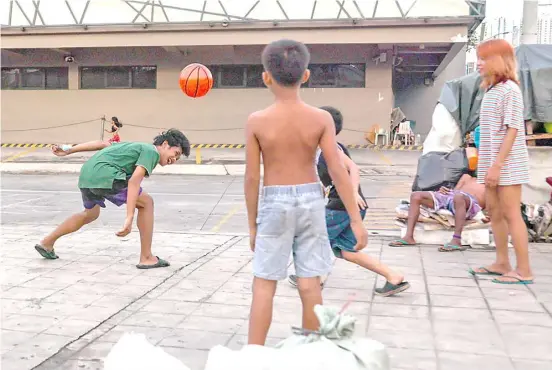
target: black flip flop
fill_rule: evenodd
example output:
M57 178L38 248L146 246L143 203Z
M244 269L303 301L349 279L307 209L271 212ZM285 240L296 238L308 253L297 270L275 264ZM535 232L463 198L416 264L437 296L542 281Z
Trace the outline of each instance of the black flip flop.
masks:
M170 266L170 263L169 262L162 259L157 256L155 257L159 260L158 261L156 264L150 265L138 264L135 266L139 269L149 269L166 267Z
M53 249L50 251L46 249L42 246L40 244L36 244L34 248L41 256L47 259L54 260L59 258Z
M385 285L381 288L376 288L374 293L380 296L387 297L397 294L406 290L410 288L410 284L408 282L404 281L397 285L393 284L388 281L386 281Z

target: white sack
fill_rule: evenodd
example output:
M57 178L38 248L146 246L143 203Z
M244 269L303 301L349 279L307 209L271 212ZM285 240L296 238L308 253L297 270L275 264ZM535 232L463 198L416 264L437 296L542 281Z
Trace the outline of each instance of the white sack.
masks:
M339 314L337 309L316 305L315 312L321 324L320 334L294 335L280 343L274 348L250 345L244 346L240 351L234 351L222 346L216 346L210 351L205 370L348 370L390 370L389 359L384 345L377 341L365 338L352 338L356 319L347 315Z
M174 357L168 354L160 348L153 345L148 342L144 334L129 333L125 333L121 338L114 346L104 361L104 370L191 370L186 366Z

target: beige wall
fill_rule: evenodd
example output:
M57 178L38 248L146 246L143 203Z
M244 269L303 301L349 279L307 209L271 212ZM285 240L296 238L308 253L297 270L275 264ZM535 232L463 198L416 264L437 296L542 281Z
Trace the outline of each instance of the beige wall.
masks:
M213 89L206 97L195 99L187 98L178 88L178 76L182 67L194 61L209 64L238 63L260 63L261 46L238 46L234 47L197 47L188 49L189 56L168 52L161 48L144 48L78 49L71 51L77 60L70 68L69 90L47 91L30 90L26 91L3 90L1 99L2 143L38 142L42 143L65 142L80 142L100 138L100 116L118 116L123 123L155 127L151 129L124 126L121 132L122 140L137 140L148 141L163 128L175 127L183 130L193 143L243 143L243 126L248 114L271 104L272 98L268 89ZM394 100L391 85L392 74L390 64L374 65L371 61L373 49L368 45L343 45L325 46L311 46L312 63L345 62L367 63L367 89L302 89L302 96L309 103L315 105L332 105L342 110L345 118L345 128L361 132L344 131L341 140L347 144L364 143L363 133L376 123L382 126L388 123ZM78 69L79 65L140 64L153 64L158 65L157 90L78 90ZM28 52L21 56L2 56L2 66L45 66L64 65L62 55L53 51L37 50ZM55 126L94 119L95 122L60 129L14 132L9 130ZM235 130L215 131L230 128Z
M440 95L443 86L446 81L463 76L466 69L465 62L466 54L464 48L458 54L435 80L433 86L426 86L422 83L414 84L405 89L399 91L395 91L395 106L400 107L408 119L416 121L415 132L421 134L422 138L425 138L429 132L432 124L431 120L435 106Z

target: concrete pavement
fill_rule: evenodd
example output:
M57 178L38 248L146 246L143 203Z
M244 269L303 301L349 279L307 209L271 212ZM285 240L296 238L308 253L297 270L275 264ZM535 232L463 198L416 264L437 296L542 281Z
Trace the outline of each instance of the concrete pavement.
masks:
M250 303L251 255L248 245L242 178L232 176L154 176L143 185L156 201L156 231L154 239L154 253L171 261L172 267L143 272L134 267L138 257L138 234L134 232L124 239L113 236L124 220L124 209L110 207L97 222L74 235L61 239L57 248L60 260L50 261L42 260L31 247L66 216L82 208L75 175L2 175L2 242L0 253L3 267L2 292L2 369L81 370L102 368L101 361L125 331L144 332L153 344L159 345L193 369L202 369L209 349L216 343L238 348L246 341L248 308ZM359 317L357 335L366 335L387 344L394 369L469 369L532 370L549 369L552 365L552 247L544 244L530 247L537 284L528 287L495 285L486 278L474 279L467 272L468 267L477 267L492 260L493 252L479 250L445 254L437 252L433 245L398 249L387 247L385 228L376 226L377 218L394 207L401 196L408 195L414 169L408 171L394 167L374 166L363 168L362 186L374 211L366 224L373 234L365 251L403 272L413 288L396 298L374 297L373 288L384 283L373 274L338 260L324 290L325 303L341 307L351 297L354 301L349 312ZM285 282L279 285L269 345L289 335L291 326L301 323L300 303L295 290Z

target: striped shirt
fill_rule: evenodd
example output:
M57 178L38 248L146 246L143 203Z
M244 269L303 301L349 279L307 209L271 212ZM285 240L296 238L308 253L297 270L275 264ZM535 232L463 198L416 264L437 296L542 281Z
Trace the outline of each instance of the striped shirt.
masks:
M511 150L504 163L500 174L499 185L503 186L525 184L529 182L529 158L526 144L525 127L523 116L523 98L519 87L514 81L506 81L498 84L489 89L485 94L482 101L480 113L480 140L478 166L478 182L483 184L488 170L494 163L502 145L508 127L517 129L517 134Z

